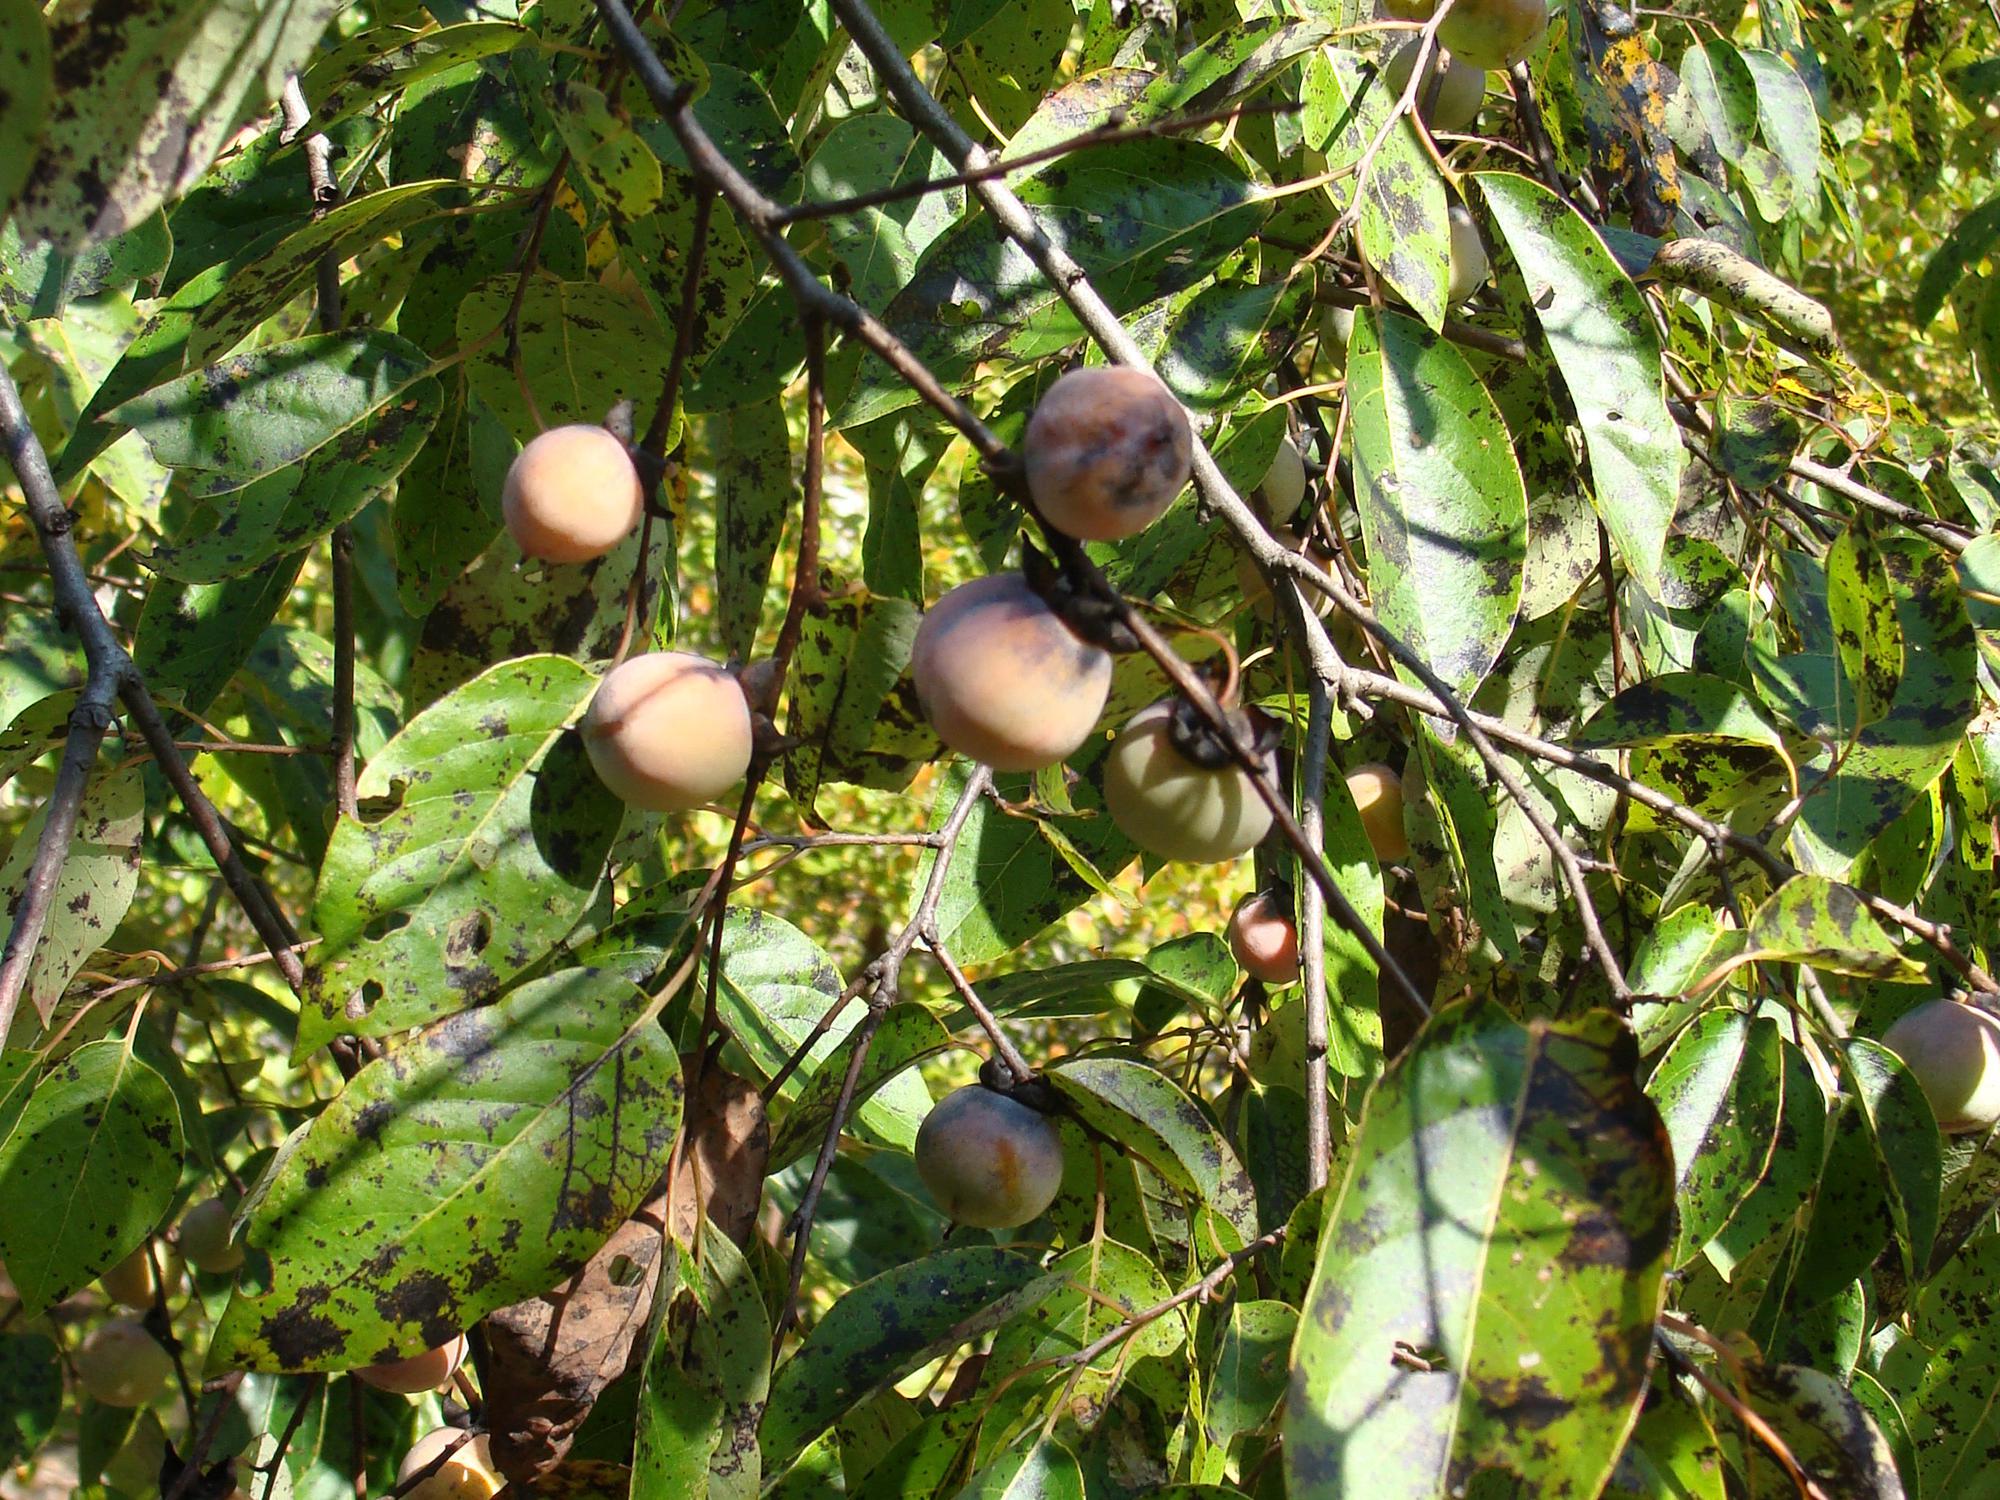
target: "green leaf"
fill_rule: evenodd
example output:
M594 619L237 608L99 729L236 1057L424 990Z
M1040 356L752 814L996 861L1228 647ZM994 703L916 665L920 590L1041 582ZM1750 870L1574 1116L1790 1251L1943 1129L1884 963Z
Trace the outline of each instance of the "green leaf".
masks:
M0 220L6 219L36 159L36 150L47 121L51 76L49 39L38 0L0 0L0 63Z
M1026 1447L1002 1451L992 1462L971 1477L959 1492L960 1500L1086 1500L1085 1477L1075 1457L1063 1445L1047 1435L1039 1435Z
M571 659L543 655L500 664L419 714L365 767L357 786L363 815L340 818L321 869L313 914L323 942L313 950L296 1051L304 1056L338 1033L382 1035L437 1019L488 997L549 950L581 913L597 887L622 810L588 765L579 737L567 730L596 689L596 677ZM394 799L393 811L373 812L375 799Z
M1735 46L1718 36L1689 47L1682 59L1678 73L1709 131L1719 154L1729 161L1740 161L1750 145L1758 124L1756 82Z
M1721 1008L1706 1012L1680 1034L1645 1085L1666 1126L1675 1164L1679 1233L1671 1264L1677 1268L1686 1264L1719 1232L1758 1183L1776 1147L1783 1099L1783 1048L1775 1019L1754 1019L1735 1009Z
M782 405L775 399L750 404L719 416L707 424L715 488L716 629L732 655L747 659L752 653L781 531L798 491L792 473L788 431Z
M1667 672L1626 689L1600 708L1571 736L1570 743L1578 749L1625 748L1665 745L1679 741L1764 745L1786 756L1784 734L1759 702L1740 685L1724 678L1696 672Z
M460 183L440 180L405 183L345 200L286 237L258 259L232 272L217 295L196 313L187 356L193 363L208 364L234 347L310 282L324 257L345 261L366 247L400 234L415 224L462 206L469 196Z
M24 319L58 317L73 302L139 282L156 280L166 268L173 246L165 216L155 213L120 235L70 255L47 241L30 248L23 245L15 225L0 226L0 305Z
M558 81L551 90L549 103L558 131L570 154L572 164L604 209L618 218L635 219L653 212L661 202L663 177L660 161L633 127L612 108L603 91L572 79Z
M1223 1327L1209 1375L1209 1391L1203 1426L1205 1440L1223 1453L1236 1436L1258 1430L1271 1418L1288 1384L1290 1350L1298 1330L1299 1310L1282 1301L1243 1300L1233 1303Z
M1175 312L1156 371L1180 400L1199 414L1233 406L1243 392L1257 387L1289 353L1309 312L1311 281L1299 278L1255 284L1218 282L1198 292Z
M1923 1436L1914 1451L1923 1495L1984 1500L1993 1493L1992 1449L2000 1437L2000 1406L1987 1373L2000 1367L2000 1314L1990 1292L2000 1274L2000 1236L1989 1235L1968 1246L1923 1286L1911 1305L1910 1337L1897 1343L1881 1364L1882 1383L1906 1412L1914 1432Z
M1121 314L1198 283L1252 236L1267 213L1241 169L1219 150L1190 140L1137 140L1104 147L1052 164L1019 191L1046 235L1078 261L1112 309ZM1003 354L1027 360L1076 341L1082 330L1059 297L1013 242L995 234L983 213L972 213L929 246L904 289L887 306L884 322L949 386L963 381L981 361ZM840 426L858 426L916 401L914 393L885 366L871 359L839 417Z
M293 0L278 8L250 0L163 0L140 11L109 16L92 8L64 9L49 22L54 77L40 154L29 173L15 213L24 239L72 248L114 237L192 187L245 118L276 96L287 74L311 54L326 26L343 10L339 0Z
M501 528L499 500L506 470L518 446L484 407L469 400L462 370L446 378L443 409L431 435L400 478L391 508L398 599L410 614L423 615L442 598L468 566L489 546Z
M153 693L164 704L202 715L254 649L261 631L286 602L306 557L302 551L276 560L244 577L216 583L189 584L159 576L148 585L137 625L133 654Z
M1441 327L1446 310L1449 256L1448 203L1443 183L1407 116L1391 128L1356 191L1362 195L1357 240L1362 255L1433 332ZM1306 143L1325 153L1328 171L1357 166L1380 134L1398 100L1377 71L1351 52L1328 46L1308 61L1301 90Z
M0 624L0 727L11 723L22 710L67 687L82 687L85 674L82 654L52 612L11 609L5 622Z
M1843 676L1854 694L1853 724L1868 725L1888 716L1903 673L1903 643L1893 593L1880 556L1870 537L1851 527L1835 539L1824 559L1829 619Z
M1789 182L1792 214L1809 221L1817 222L1820 167L1820 119L1810 91L1786 60L1775 53L1746 48L1739 54L1755 80L1761 136L1783 167Z
M965 212L965 189L958 185L834 216L826 221L829 247L851 277L851 294L862 306L878 306L892 298L908 281L922 253ZM890 187L905 187L952 175L951 163L906 123L885 113L856 114L834 125L806 165L806 192L812 201L835 201Z
M1397 313L1362 311L1356 315L1346 368L1353 423L1356 497L1367 551L1371 600L1384 624L1416 649L1461 697L1468 697L1498 660L1519 608L1527 546L1527 496L1504 423L1487 392L1458 350Z
M215 496L291 468L344 436L379 419L385 427L400 427L391 409L404 402L435 403L428 359L420 350L391 334L369 332L312 336L259 349L192 372L115 408L108 416L139 431L160 463L191 472L183 476L197 495Z
M1934 320L1952 289L2000 240L2000 195L1995 195L1966 215L1944 238L1926 263L1913 299L1912 314L1919 329Z
M508 272L484 281L459 306L457 330L461 347L484 341L465 364L471 390L514 435L525 440L546 427L567 423L598 423L621 398L636 402L643 427L660 392L671 356L672 337L640 306L597 282L531 280L522 302L519 323L519 375L501 329L516 292L517 275ZM523 393L523 387L532 392L536 410L531 413ZM677 442L678 417L667 441Z
M35 1332L0 1336L0 1468L11 1468L32 1458L53 1431L62 1408L62 1374L57 1347L49 1338Z
M1800 867L1837 878L1844 876L1864 849L1944 773L1977 706L1975 638L1950 555L1915 537L1881 537L1876 546L1893 595L1903 647L1903 677L1884 718L1862 727L1850 746L1843 746L1836 763L1829 747L1801 765L1810 787L1792 836ZM1852 732L1851 720L1829 714L1844 732Z
M1592 228L1542 185L1514 174L1488 172L1474 176L1526 280L1529 297L1579 418L1592 471L1591 498L1623 562L1649 595L1660 596L1660 567L1668 525L1673 517L1684 460L1677 429L1666 407L1658 339L1641 295Z
M851 1097L852 1107L862 1106L895 1077L924 1060L942 1054L953 1046L951 1033L926 1008L913 1002L891 1006L881 1017ZM851 1032L838 1049L814 1066L805 1089L772 1133L766 1173L778 1172L809 1150L816 1149L824 1136L843 1085L855 1042ZM904 1119L908 1130L895 1132L913 1144L915 1128L921 1124L921 1114L914 1120Z
M944 1249L907 1263L846 1291L815 1325L800 1348L775 1371L760 1434L762 1451L776 1459L798 1454L839 1417L926 1362L1007 1321L1058 1286L1060 1277L1042 1273L1032 1259L990 1245Z
M754 1270L734 1243L704 1219L700 1253L683 1256L681 1275L684 1290L659 1322L659 1336L646 1360L633 1463L633 1493L718 1500L749 1500L757 1494L762 1468L755 1435L769 1383L770 1324Z
M1609 1477L1642 1399L1672 1228L1672 1163L1658 1118L1633 1079L1635 1049L1624 1023L1602 1011L1563 1023L1516 1024L1489 1001L1441 1010L1375 1087L1350 1147L1345 1177L1326 1223L1302 1315L1282 1439L1292 1492L1429 1498L1481 1479L1542 1493L1595 1494ZM1431 1368L1398 1363L1398 1349Z
M1046 1075L1085 1123L1137 1157L1167 1181L1196 1195L1247 1243L1259 1233L1254 1191L1232 1148L1191 1097L1163 1073L1150 1066L1118 1057L1068 1058L1052 1067Z
M786 788L802 806L812 808L823 784L831 780L900 787L923 761L938 753L936 738L923 717L905 673L920 618L917 607L907 600L852 593L807 607L797 657L788 681L787 732L797 740L785 753Z
M84 792L70 846L47 910L46 922L27 975L24 996L47 1024L66 988L91 955L106 946L131 905L139 884L140 846L144 820L144 782L139 768L102 768L93 772ZM0 913L13 913L21 903L49 810L45 802L23 824L0 870Z
M116 1039L86 1044L52 1067L36 1086L10 1135L0 1145L0 1200L35 1210L0 1215L0 1255L30 1316L68 1297L132 1252L157 1228L172 1204L182 1168L183 1138L180 1112L167 1082Z
M547 1290L580 1267L658 1184L681 1120L683 1087L676 1057L647 996L616 975L576 968L531 983L491 1005L467 1010L391 1045L305 1127L286 1141L253 1197L245 1235L251 1258L216 1328L210 1356L212 1366L275 1370L345 1370L434 1347L500 1307Z
M504 532L450 585L425 619L405 688L412 705L428 704L500 662L544 652L558 652L589 661L612 656L621 637L631 582L636 573L646 582L638 617L643 622L661 607L660 590L673 588L673 529L655 519L643 568L640 564L641 532L635 531L598 559L577 565L552 565L526 558ZM497 501L500 483L515 450L489 417L479 411L473 425L474 488Z
M300 82L312 114L312 129L325 131L335 122L376 102L402 94L428 79L472 61L504 54L533 41L532 33L512 21L482 20L418 31L396 26L379 26L352 37L322 53L304 73Z
M1761 1417L1797 1463L1826 1494L1899 1500L1905 1495L1890 1448L1865 1407L1834 1376L1817 1369L1795 1365L1750 1363L1743 1367L1741 1393L1751 1410ZM1793 1485L1790 1476L1758 1439L1743 1440L1747 1483L1752 1493L1780 1493ZM1970 1500L1968 1491L1939 1491L1939 1495L1964 1495Z
M404 389L399 399L368 414L300 462L218 496L167 544L156 548L144 559L154 573L188 582L212 583L245 575L286 554L297 552L357 515L374 498L395 482L427 442L444 400L438 381L426 379Z
M1860 902L1853 889L1820 876L1799 875L1787 881L1760 906L1751 918L1743 961L1803 963L1834 972L1901 983L1922 983L1927 976L1924 967L1901 953L1873 915Z
M721 958L720 1015L760 1076L771 1079L810 1034L843 989L838 972L817 944L789 923L764 911L731 907L725 917ZM850 1114L850 1127L874 1140L908 1151L932 1100L920 1075L905 1071L876 1080L869 1098ZM819 1038L783 1092L804 1108L818 1108L818 1074L828 1067L844 1068L847 1053L836 1052L860 1017L858 1008L850 1008L842 1020Z
M1673 1387L1656 1383L1604 1495L1604 1500L1725 1500L1723 1453L1706 1415Z

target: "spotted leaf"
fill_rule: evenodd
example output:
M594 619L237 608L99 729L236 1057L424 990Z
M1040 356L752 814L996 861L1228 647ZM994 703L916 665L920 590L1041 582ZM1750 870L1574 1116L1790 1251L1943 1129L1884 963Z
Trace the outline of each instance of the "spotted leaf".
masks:
M425 1023L485 999L549 950L574 922L597 887L622 810L588 765L579 737L568 730L596 687L595 676L570 659L541 655L500 664L420 713L366 766L357 787L362 813L341 818L330 841L315 898L315 919L323 941L313 951L297 1046L302 1055L343 1031L378 1036Z
M136 1249L167 1215L181 1173L184 1144L180 1109L166 1081L119 1040L107 1039L80 1047L41 1078L0 1150L0 1202L35 1209L0 1214L0 1254L25 1308L32 1315L66 1298Z
M1345 1176L1321 1234L1319 1259L1302 1312L1284 1428L1284 1456L1291 1492L1427 1498L1482 1481L1549 1496L1596 1496L1607 1480L1642 1404L1672 1230L1672 1161L1661 1121L1633 1078L1637 1050L1623 1022L1600 1010L1568 1022L1521 1025L1484 1000L1440 1011L1375 1088L1350 1147Z
M211 1362L262 1370L342 1370L406 1355L444 1342L490 1312L547 1290L581 1267L658 1185L680 1122L683 1085L676 1057L646 995L616 974L574 968L533 982L490 1005L462 1012L392 1044L307 1125L285 1142L250 1201L246 1238L250 1258L214 1333Z
M1710 1010L1681 1032L1646 1084L1646 1091L1659 1109L1673 1150L1680 1232L1671 1264L1683 1266L1725 1225L1739 1204L1758 1184L1776 1148L1783 1096L1783 1054L1775 1020L1754 1019L1731 1007Z

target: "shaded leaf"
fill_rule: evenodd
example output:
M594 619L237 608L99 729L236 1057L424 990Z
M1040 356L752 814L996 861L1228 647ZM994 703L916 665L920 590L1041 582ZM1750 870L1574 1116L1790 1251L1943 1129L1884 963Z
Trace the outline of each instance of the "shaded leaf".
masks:
M1608 1479L1643 1396L1672 1229L1671 1159L1659 1119L1633 1080L1634 1045L1622 1022L1600 1011L1571 1022L1518 1025L1489 1002L1441 1010L1378 1084L1362 1115L1303 1310L1284 1429L1285 1469L1293 1492L1429 1497L1482 1476L1488 1484L1504 1476L1544 1493L1594 1494Z
M1671 1263L1678 1268L1692 1259L1725 1224L1758 1183L1776 1146L1783 1095L1783 1052L1776 1022L1769 1018L1755 1020L1735 1009L1720 1008L1701 1015L1678 1036L1645 1085L1667 1129L1675 1164L1679 1235Z
M1788 880L1752 915L1743 961L1806 963L1825 970L1902 983L1922 983L1927 976L1923 966L1902 954L1872 913L1860 903L1853 889L1819 876L1800 875Z
M62 1378L56 1345L40 1333L17 1333L0 1338L0 1466L11 1468L32 1458L53 1431L62 1406Z
M166 1081L117 1039L86 1044L55 1065L38 1082L0 1150L0 1199L15 1205L35 1204L35 1211L0 1214L0 1256L29 1315L56 1304L129 1255L158 1227L173 1201L182 1166L183 1138L180 1110Z
M1827 1496L1852 1497L1856 1500L1903 1500L1904 1490L1890 1448L1864 1406L1836 1378L1816 1369L1787 1364L1759 1364L1745 1366L1742 1392L1751 1409L1762 1417L1799 1465ZM1749 1482L1758 1492L1792 1486L1787 1473L1753 1437L1744 1440Z
M49 39L37 0L0 0L0 62L0 219L6 218L36 159L36 148L46 124L51 80Z

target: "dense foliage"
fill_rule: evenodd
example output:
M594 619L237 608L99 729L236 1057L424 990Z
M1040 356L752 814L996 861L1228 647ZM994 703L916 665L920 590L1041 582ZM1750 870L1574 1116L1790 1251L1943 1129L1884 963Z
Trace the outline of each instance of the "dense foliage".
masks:
M1570 0L1547 17L1486 1L1206 0L597 0L0 1L0 892L0 1495L230 1497L479 1494L808 1497L2000 1497L1999 1149L2000 527L1999 29L1972 0L1641 10ZM538 433L585 431L532 482L516 456ZM1056 381L1100 364L1152 366L1186 415L1146 380ZM1427 73L1441 37L1511 70Z

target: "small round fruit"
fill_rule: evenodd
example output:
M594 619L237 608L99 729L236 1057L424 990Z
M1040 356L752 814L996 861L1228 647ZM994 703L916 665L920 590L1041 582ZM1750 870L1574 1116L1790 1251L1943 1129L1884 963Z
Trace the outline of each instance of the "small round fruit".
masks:
M1110 654L1078 637L1018 572L1005 572L977 579L952 589L924 614L913 643L911 666L917 698L929 723L948 747L1000 771L1034 771L1059 763L1089 739L1109 694L1113 666Z
M1165 859L1213 864L1233 859L1255 846L1268 833L1273 817L1248 776L1233 761L1212 769L1194 764L1173 744L1169 728L1175 702L1166 698L1143 709L1125 724L1106 757L1103 787L1106 806L1115 825L1141 847Z
M1954 1134L1984 1131L2000 1120L2000 1018L1972 1005L1941 999L1919 1005L1894 1022L1880 1040L1899 1055L1923 1089L1941 1130Z
M1246 897L1236 905L1228 926L1228 942L1239 967L1252 977L1272 986L1285 986L1297 981L1301 969L1297 929L1291 917L1277 907L1268 894L1259 892Z
M213 1274L229 1274L242 1265L245 1255L242 1246L234 1241L231 1231L231 1212L219 1198L210 1198L190 1207L179 1225L178 1242L182 1256L199 1270Z
M1284 525L1296 516L1307 492L1307 475L1303 456L1289 433L1282 437L1272 463L1255 493L1265 516L1273 524Z
M141 1311L151 1309L155 1303L155 1271L146 1243L142 1243L138 1248L98 1278L101 1289L113 1302ZM166 1279L167 1299L172 1299L180 1291L182 1279L179 1262L164 1245L158 1250Z
M80 1344L73 1363L84 1392L103 1405L131 1408L147 1405L159 1395L173 1371L171 1356L136 1319L113 1318L97 1326Z
M738 679L723 667L700 656L681 652L653 652L632 657L605 675L580 726L589 757L603 784L628 805L658 812L684 812L708 803L742 779L752 758L753 734L749 708Z
M1449 271L1448 304L1455 306L1469 299L1486 280L1489 272L1489 262L1475 222L1469 212L1460 205L1452 205L1448 211L1449 243Z
M1461 61L1481 70L1504 70L1523 60L1539 43L1546 32L1547 14L1544 0L1456 0L1451 11L1438 28L1437 40Z
M1042 397L1028 423L1023 446L1027 482L1039 513L1056 530L1077 539L1109 541L1131 536L1159 518L1187 485L1191 472L1192 436L1185 412L1166 386L1150 372L1128 366L1080 368L1060 377Z
M1319 327L1323 350L1338 353L1344 356L1352 336L1356 310L1350 307L1330 305L1323 308L1320 315Z
M1424 120L1432 129L1445 132L1461 132L1475 121L1485 98L1485 72L1447 54L1443 60L1441 78L1439 58L1434 53L1416 98ZM1400 98L1409 80L1420 45L1412 39L1390 54L1383 65L1383 78L1392 101Z
M1042 1214L1056 1196L1063 1175L1061 1137L1052 1119L1009 1096L976 1083L959 1088L934 1107L921 1125L915 1144L915 1163L926 1188L953 1222L979 1228L1004 1229L1023 1226Z
M399 1394L414 1395L437 1389L448 1381L466 1356L467 1342L462 1333L444 1344L404 1359L387 1361L352 1371L354 1378L383 1391Z
M632 531L642 518L644 497L639 475L623 443L602 427L579 423L547 430L527 443L509 468L503 488L502 507L506 527L522 554L552 563L578 563L601 557Z
M492 1464L490 1441L485 1433L466 1434L463 1429L441 1426L418 1439L407 1452L398 1468L397 1486L407 1483L442 1453L450 1453L433 1473L404 1493L404 1500L486 1500L498 1493L505 1483Z
M1346 783L1378 861L1388 863L1405 858L1411 850L1403 822L1403 797L1401 779L1393 769L1381 763L1365 763L1347 774Z

